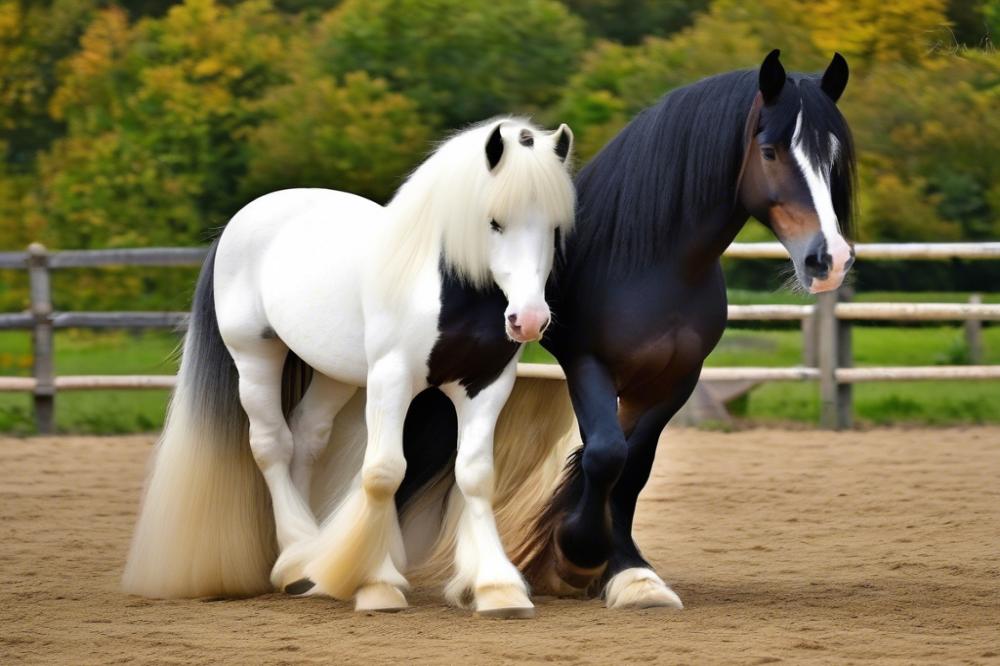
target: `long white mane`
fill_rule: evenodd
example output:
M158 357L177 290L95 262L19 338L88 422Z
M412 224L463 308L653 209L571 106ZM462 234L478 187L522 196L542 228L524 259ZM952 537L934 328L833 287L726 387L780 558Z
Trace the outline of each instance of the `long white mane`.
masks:
M456 134L442 143L433 154L412 173L387 206L390 223L384 264L379 269L380 282L389 293L396 291L431 262L437 263L443 258L445 265L459 278L480 288L490 285L488 246L491 219L501 223L533 209L545 216L555 230L569 231L574 221L575 192L566 163L555 152L555 135L522 118L498 117L478 124ZM498 123L502 123L503 154L495 169L490 170L486 154L486 142ZM522 145L520 138L525 130L532 134L534 146Z

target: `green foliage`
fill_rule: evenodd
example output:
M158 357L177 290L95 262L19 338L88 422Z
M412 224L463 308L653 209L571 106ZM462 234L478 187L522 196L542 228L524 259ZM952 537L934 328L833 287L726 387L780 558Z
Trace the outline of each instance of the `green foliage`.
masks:
M626 44L637 44L646 37L668 35L690 25L697 13L707 9L708 0L565 0L569 9L586 21L588 33L593 36Z
M518 2L497 2L493 0L348 0L320 24L316 59L336 77L358 69L390 82L393 88L416 100L423 112L439 127L456 127L502 113L531 113L553 102L572 70L584 44L582 22L555 0L534 0Z
M1000 162L982 156L1000 153L1000 115L994 112L1000 99L1000 54L970 50L961 54L944 54L930 57L920 69L896 62L875 68L848 90L843 105L860 149L863 202L862 234L865 239L920 240L994 239L1000 235Z
M17 170L28 171L36 151L44 148L60 129L59 121L49 115L47 105L57 83L57 63L75 49L77 40L88 24L98 4L97 0L53 0L29 3L18 0L1 0L0 5L0 141L5 147L6 163Z
M299 77L290 85L275 90L262 102L262 109L271 117L248 135L248 172L243 186L249 197L286 187L331 187L382 201L387 200L402 178L429 149L431 134L422 121L413 102L401 94L391 92L384 81L372 79L362 71L346 74L342 86L329 76Z
M277 65L283 52L282 23L265 2L246 2L228 10L209 0L189 0L158 20L147 19L131 27L120 9L103 11L81 39L81 50L65 63L63 82L52 100L52 113L67 122L68 131L39 162L39 211L55 233L51 243L71 247L94 247L203 243L207 230L224 222L241 204L238 185L246 165L241 132L259 118L256 101L271 85L285 80Z

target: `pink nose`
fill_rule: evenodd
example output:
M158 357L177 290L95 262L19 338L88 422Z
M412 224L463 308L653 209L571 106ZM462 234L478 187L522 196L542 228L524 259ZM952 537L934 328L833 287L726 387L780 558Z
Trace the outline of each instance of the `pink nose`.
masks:
M526 310L519 313L515 313L509 314L507 318L510 331L515 339L521 342L533 341L539 339L547 326L549 322L549 315L547 311L541 310Z

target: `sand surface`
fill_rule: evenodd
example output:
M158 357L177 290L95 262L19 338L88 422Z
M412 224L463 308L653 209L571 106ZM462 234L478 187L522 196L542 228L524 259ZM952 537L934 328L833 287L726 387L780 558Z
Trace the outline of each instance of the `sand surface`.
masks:
M607 611L599 601L539 599L538 617L530 621L484 620L444 606L435 590L416 590L411 596L412 609L396 615L358 616L343 602L271 596L239 601L151 601L123 596L116 590L152 437L0 439L0 663L383 663L416 660L435 663L559 662L572 663L847 663L879 660L888 663L997 663L1000 659L1000 428L944 430L879 430L831 435L823 432L755 430L728 434L680 430L668 433L639 510L636 529L645 552L687 604L686 611Z

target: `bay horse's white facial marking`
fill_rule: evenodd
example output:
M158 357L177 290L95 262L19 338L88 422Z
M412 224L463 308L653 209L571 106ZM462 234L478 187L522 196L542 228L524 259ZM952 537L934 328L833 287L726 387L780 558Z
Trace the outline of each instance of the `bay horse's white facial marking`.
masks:
M806 181L814 207L820 223L820 232L825 240L826 252L830 258L826 277L813 277L809 286L810 293L820 293L839 288L853 261L852 249L841 233L837 216L833 206L830 189L830 170L814 164L804 149L801 133L802 119L802 110L798 115L791 145L792 154ZM838 151L839 145L836 138L831 134L830 139L834 155Z

